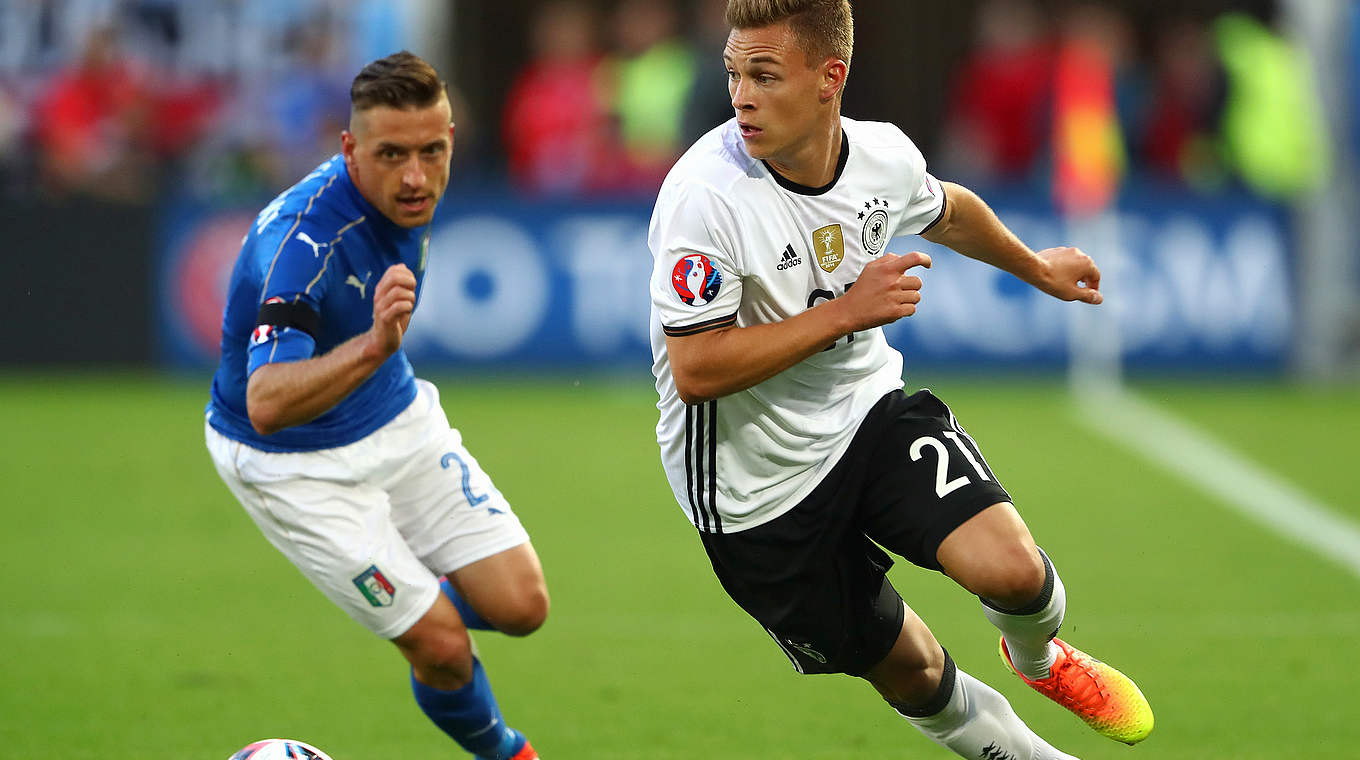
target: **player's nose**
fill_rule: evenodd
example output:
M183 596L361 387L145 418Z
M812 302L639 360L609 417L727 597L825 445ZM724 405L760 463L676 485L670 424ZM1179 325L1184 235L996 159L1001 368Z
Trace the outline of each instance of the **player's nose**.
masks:
M424 170L418 159L409 162L403 167L402 174L402 180L405 185L415 188L423 186L425 178Z
M749 87L744 79L736 82L731 89L731 103L734 109L739 111L752 109L754 105L751 99Z

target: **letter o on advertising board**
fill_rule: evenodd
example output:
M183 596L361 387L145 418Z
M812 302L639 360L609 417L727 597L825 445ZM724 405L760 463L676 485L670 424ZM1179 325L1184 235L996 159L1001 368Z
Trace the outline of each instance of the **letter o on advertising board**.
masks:
M429 342L461 358L495 359L509 356L521 348L541 324L549 305L550 291L545 263L533 239L522 227L495 217L478 216L462 218L432 230L419 310L412 322L410 338L419 344Z

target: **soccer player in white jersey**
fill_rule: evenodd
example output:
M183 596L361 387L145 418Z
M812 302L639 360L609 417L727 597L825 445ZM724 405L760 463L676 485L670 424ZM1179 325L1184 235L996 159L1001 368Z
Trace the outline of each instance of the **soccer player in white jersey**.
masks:
M206 442L219 474L267 538L326 596L374 634L392 642L410 664L410 684L417 703L427 717L478 760L538 760L524 735L506 725L468 634L469 627L526 636L543 624L549 603L540 562L519 519L448 423L433 384L417 380L401 346L425 276L430 222L447 184L454 133L445 85L430 64L404 51L369 63L352 82L349 129L341 135L341 150L262 210L245 239L230 281L221 342L222 356L207 409Z
M717 576L730 596L765 628L800 673L845 673L863 678L926 736L962 756L1027 760L1070 758L1030 731L998 692L961 671L885 578L892 561L879 545L925 568L939 570L981 599L984 615L1001 631L1000 653L1023 681L1071 710L1101 733L1132 745L1153 728L1151 708L1131 680L1055 637L1065 611L1065 588L977 447L944 402L924 390L909 396L902 391L902 356L887 344L880 327L916 312L922 281L907 271L931 263L927 255L885 253L887 240L914 233L1004 270L1059 299L1100 304L1099 272L1089 257L1073 247L1032 252L967 188L933 179L915 145L895 125L842 118L839 107L850 64L854 28L848 0L728 0L727 20L732 29L724 52L735 118L702 137L674 166L659 194L650 225L653 368L660 397L658 435L665 470L678 501L697 529Z

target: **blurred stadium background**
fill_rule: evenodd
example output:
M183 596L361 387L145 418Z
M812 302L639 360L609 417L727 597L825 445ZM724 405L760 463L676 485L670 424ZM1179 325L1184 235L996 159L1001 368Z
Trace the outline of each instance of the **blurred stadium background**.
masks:
M526 522L545 561L556 607L547 628L525 641L479 638L506 712L550 759L944 757L851 679L801 678L722 593L664 484L655 449L647 340L646 225L655 188L680 149L729 114L720 62L722 2L643 0L0 0L0 227L5 233L0 405L8 424L0 443L0 566L10 583L0 614L0 758L222 757L251 740L279 734L311 741L341 760L392 759L454 750L413 708L396 660L324 600L263 541L214 474L201 444L200 416L215 355L224 284L243 231L263 203L336 150L351 76L363 62L403 47L430 58L450 80L457 122L453 183L436 219L423 303L406 344L419 373L439 382L449 414ZM1360 535L1354 460L1360 453L1360 204L1360 4L1343 0L1107 0L957 0L951 4L857 0L857 43L844 113L899 123L923 149L935 175L974 186L1031 245L1080 244L1102 265L1107 302L1099 311L1059 305L986 268L911 239L935 256L920 314L888 330L907 358L907 385L941 392L980 441L1069 585L1071 638L1135 676L1158 708L1158 731L1134 753L1155 758L1359 757ZM1088 760L1125 755L1005 677L977 606L938 576L899 566L893 580L965 668L1002 688L1024 718L1057 745Z

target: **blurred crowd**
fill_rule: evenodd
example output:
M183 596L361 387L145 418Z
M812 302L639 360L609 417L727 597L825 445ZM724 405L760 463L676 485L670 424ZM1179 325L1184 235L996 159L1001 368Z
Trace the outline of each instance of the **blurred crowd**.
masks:
M0 3L0 180L10 192L80 193L130 199L152 197L172 175L178 189L219 198L258 196L286 185L334 150L346 117L348 83L362 62L409 45L412 19L402 17L405 4L365 0L5 0ZM1329 160L1320 104L1302 55L1265 22L1237 12L1206 18L1165 10L1150 29L1106 3L1076 4L1057 14L1032 0L983 0L975 19L972 43L951 81L940 145L922 145L940 174L979 184L1047 182L1066 153L1083 157L1102 145L1106 164L1124 177L1150 178L1204 190L1242 183L1266 195L1285 198L1317 183ZM723 0L544 0L522 27L528 50L496 114L473 114L473 126L499 155L473 157L522 192L539 195L616 195L651 191L686 145L732 114L722 82ZM464 114L453 73L455 114Z
M1238 11L1207 18L1170 9L1159 11L1151 28L1138 29L1129 16L1109 4L1075 4L1056 16L1046 15L1034 0L986 0L978 13L972 50L954 80L942 156L956 177L985 181L1025 182L1051 177L1066 153L1106 149L1121 175L1209 191L1236 184L1273 198L1287 199L1321 184L1331 155L1320 95L1304 54L1262 20Z
M146 201L165 189L172 176L179 191L219 198L254 198L294 181L333 150L348 114L348 87L360 62L400 47L408 35L399 6L375 0L3 0L0 11L0 193L55 196L81 194L117 200Z

